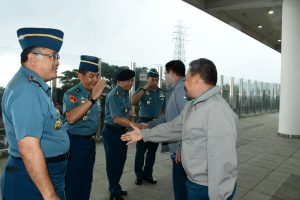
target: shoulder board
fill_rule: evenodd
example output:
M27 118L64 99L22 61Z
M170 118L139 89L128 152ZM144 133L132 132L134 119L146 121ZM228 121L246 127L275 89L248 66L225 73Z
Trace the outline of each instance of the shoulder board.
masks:
M79 92L81 91L79 87L75 87L77 88L74 88L71 92L75 94L81 93Z
M37 81L35 77L31 76L28 76L29 83L30 82L37 84L35 85L41 86L39 82Z

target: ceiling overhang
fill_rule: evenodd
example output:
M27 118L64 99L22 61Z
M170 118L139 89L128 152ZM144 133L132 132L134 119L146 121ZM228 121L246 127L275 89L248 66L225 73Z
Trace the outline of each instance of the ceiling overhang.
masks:
M282 7L282 0L182 0L196 7L209 14L226 23L248 35L253 38L261 42L266 45L279 52L281 51L281 41ZM269 13L269 11L273 11L273 13Z

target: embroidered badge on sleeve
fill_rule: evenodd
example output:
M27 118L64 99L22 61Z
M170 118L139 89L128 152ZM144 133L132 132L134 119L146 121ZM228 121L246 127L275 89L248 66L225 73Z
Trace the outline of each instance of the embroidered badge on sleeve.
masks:
M77 101L76 97L72 95L71 96L70 94L69 99L71 103L76 103Z

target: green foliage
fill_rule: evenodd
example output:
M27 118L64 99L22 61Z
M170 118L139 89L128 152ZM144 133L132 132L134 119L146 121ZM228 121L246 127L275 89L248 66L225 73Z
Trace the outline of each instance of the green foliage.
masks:
M72 87L78 83L79 83L78 72L78 70L76 69L74 69L71 71L68 70L61 73L64 75L58 77L58 78L62 85L61 89L66 91L67 90Z

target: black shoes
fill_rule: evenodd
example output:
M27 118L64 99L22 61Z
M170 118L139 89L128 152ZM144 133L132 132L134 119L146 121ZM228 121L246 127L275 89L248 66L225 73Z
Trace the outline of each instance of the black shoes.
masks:
M143 181L143 179L138 177L137 179L136 177L135 184L137 185L141 185Z
M143 178L138 178L140 177L136 178L135 183L137 185L141 185L143 181L143 179L149 183L152 184L157 184L157 181L152 177L148 177L144 176Z
M121 196L117 197L112 197L114 196L110 195L110 200L123 200L125 199Z
M147 181L148 183L153 184L157 184L157 181L152 177L145 177L144 175L143 179Z
M128 195L127 191L121 190L120 193L122 195L118 197L114 197L111 193L110 196L110 200L124 200L124 198L122 196L127 196Z
M128 195L127 191L121 190L121 196L127 196Z

